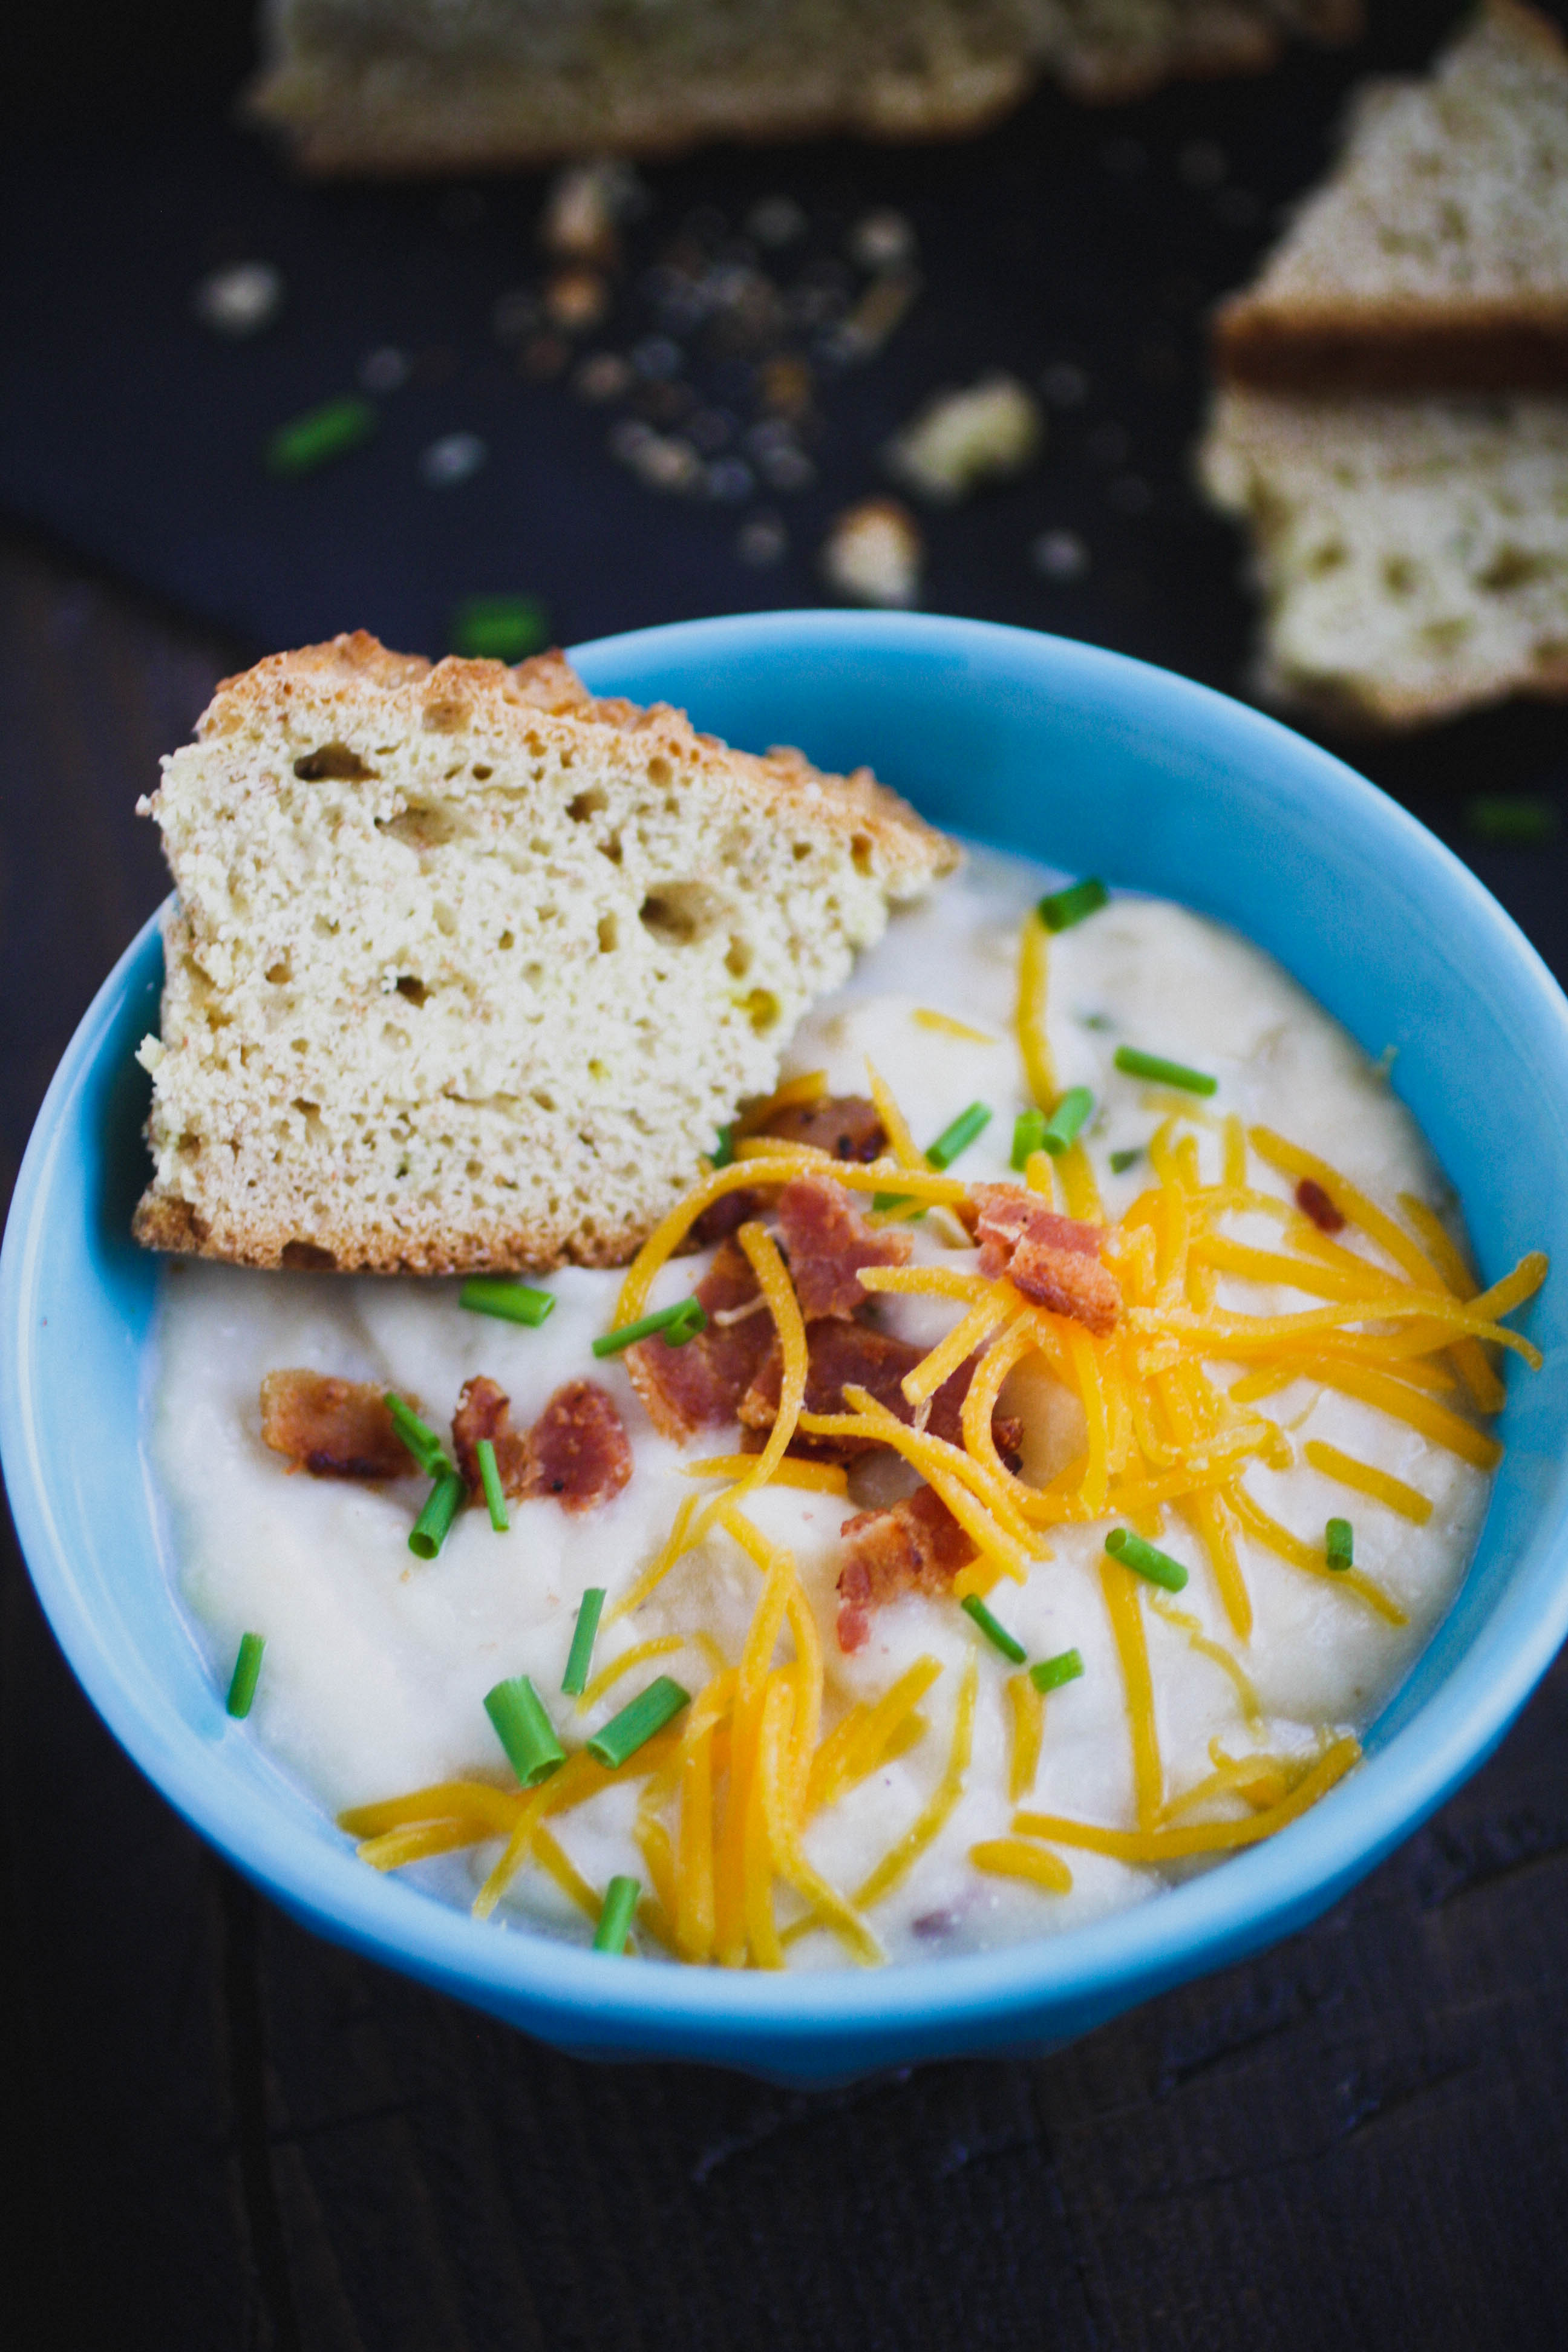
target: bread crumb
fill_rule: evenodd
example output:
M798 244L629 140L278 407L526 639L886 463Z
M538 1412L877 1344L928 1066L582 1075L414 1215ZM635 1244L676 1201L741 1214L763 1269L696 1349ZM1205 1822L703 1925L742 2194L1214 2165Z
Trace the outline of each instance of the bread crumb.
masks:
M881 607L908 609L917 603L925 548L917 524L905 508L889 499L869 499L841 513L822 547L821 561L824 577L833 591L854 601Z
M1008 477L1025 470L1035 459L1044 441L1044 419L1038 401L1016 378L996 372L965 390L938 394L888 446L884 454L889 467L905 486L935 503L954 503L985 480Z

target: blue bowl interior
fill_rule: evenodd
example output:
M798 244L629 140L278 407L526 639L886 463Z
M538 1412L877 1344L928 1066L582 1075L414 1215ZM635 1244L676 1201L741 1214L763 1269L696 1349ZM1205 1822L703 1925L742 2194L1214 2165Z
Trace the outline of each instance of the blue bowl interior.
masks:
M132 1055L156 1019L162 951L149 925L100 992L50 1088L17 1186L0 1268L0 1442L17 1527L41 1597L77 1674L117 1737L175 1805L259 1884L310 1925L581 2053L697 2055L807 2081L934 2053L1057 2042L1180 1978L1238 1957L1313 1916L1430 1811L1500 1737L1568 1630L1563 1432L1568 1427L1568 1288L1552 1281L1525 1318L1546 1365L1512 1380L1502 1429L1509 1447L1478 1555L1454 1609L1371 1734L1367 1765L1284 1836L1115 1919L980 1958L796 1979L747 1978L605 1961L521 1931L481 1927L408 1885L377 1878L228 1718L172 1592L139 1423L156 1265L129 1241L129 1215L144 1176L145 1084ZM1394 1079L1459 1190L1486 1279L1533 1246L1568 1254L1568 1005L1530 947L1472 877L1398 808L1332 759L1252 711L1122 657L1018 631L926 618L816 614L685 625L584 647L576 658L594 688L687 706L697 724L749 748L792 741L830 768L868 762L939 824L1123 886L1160 892L1234 924L1277 956L1374 1055L1394 1045Z

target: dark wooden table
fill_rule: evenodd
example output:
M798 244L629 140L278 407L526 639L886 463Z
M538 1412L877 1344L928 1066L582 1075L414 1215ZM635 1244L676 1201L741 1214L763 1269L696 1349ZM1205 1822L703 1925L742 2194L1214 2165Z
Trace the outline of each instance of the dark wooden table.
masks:
M573 2063L303 1935L238 1882L145 1786L76 1689L7 1542L0 1654L0 2113L4 2117L0 2326L10 2345L239 2352L730 2352L730 2347L1560 2347L1568 2341L1568 1674L1560 1661L1498 1756L1429 1827L1310 1933L1038 2061L941 2065L805 2096L693 2068L596 2068ZM0 543L0 958L5 1010L0 1139L8 1185L54 1064L99 980L165 887L153 837L132 807L234 653L15 541ZM1561 866L1499 851L1477 862L1563 966ZM1394 763L1415 791L1424 761L1413 750Z

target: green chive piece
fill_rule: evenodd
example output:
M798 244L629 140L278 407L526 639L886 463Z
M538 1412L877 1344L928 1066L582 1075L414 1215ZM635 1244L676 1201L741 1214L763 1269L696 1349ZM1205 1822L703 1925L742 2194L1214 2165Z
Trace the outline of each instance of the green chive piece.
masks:
M692 1297L668 1307L658 1310L592 1340L592 1354L600 1359L620 1352L628 1346L657 1335L662 1335L668 1346L683 1345L706 1327L708 1318L700 1302Z
M541 649L550 641L551 626L547 607L538 598L518 594L479 594L463 599L453 611L447 633L452 652L471 658L491 658L512 664Z
M710 1166L717 1170L732 1164L734 1158L732 1125L719 1129L715 1150L710 1156Z
M992 1119L993 1113L989 1106L977 1101L973 1103L951 1123L927 1150L923 1157L934 1171L943 1171L976 1139Z
M395 1392L386 1391L384 1399L399 1437L419 1468L428 1475L437 1477L450 1467L440 1439Z
M1018 1114L1015 1127L1010 1165L1016 1171L1023 1172L1030 1155L1045 1148L1046 1115L1037 1108Z
M485 1696L483 1705L521 1787L530 1789L551 1775L565 1761L565 1754L548 1713L527 1675L521 1675L498 1683Z
M1466 803L1465 818L1468 829L1482 841L1493 845L1529 847L1543 845L1556 837L1560 829L1559 811L1550 799L1538 795L1479 795Z
M377 429L377 414L372 404L355 395L345 395L328 402L288 422L271 435L265 450L267 468L276 476L296 478L353 450L370 438Z
M248 1715L255 1695L266 1644L265 1636L247 1631L242 1637L226 1699L226 1713L232 1717L241 1720Z
M1207 1097L1217 1092L1218 1079L1182 1065L1132 1047L1121 1046L1114 1054L1115 1067L1125 1074Z
M605 1588L589 1588L584 1591L577 1617L562 1687L563 1694L576 1698L582 1696L586 1685L601 1616L606 1596Z
M1059 1156L1068 1149L1092 1110L1095 1098L1089 1089L1080 1086L1068 1090L1058 1103L1044 1131L1042 1141L1043 1149L1053 1156Z
M1054 933L1071 928L1108 903L1110 895L1106 886L1099 877L1087 877L1058 892L1047 895L1038 903L1038 913L1048 930Z
M1130 1147L1113 1150L1109 1156L1109 1166L1114 1173L1123 1173L1142 1157L1143 1147Z
M1337 1572L1350 1570L1353 1564L1353 1529L1351 1522L1342 1517L1333 1517L1327 1522L1325 1549L1328 1568Z
M619 1956L624 1953L640 1894L640 1883L631 1876L616 1875L609 1882L593 1942L593 1950Z
M1025 1664L1026 1650L999 1622L978 1596L971 1593L961 1604L963 1611L999 1652L1016 1664Z
M458 1300L460 1307L538 1328L552 1311L555 1302L553 1295L503 1277L477 1276L465 1281Z
M496 1458L494 1444L490 1438L478 1440L475 1450L484 1494L493 1528L498 1532L508 1532L510 1526L510 1519Z
M636 1698L624 1707L586 1744L587 1751L595 1760L612 1769L622 1765L689 1703L690 1695L668 1675L659 1675Z
M1085 1675L1085 1665L1079 1651L1074 1647L1028 1668L1029 1678L1043 1695L1058 1688Z
M408 1538L409 1548L418 1558L427 1561L436 1559L467 1493L464 1480L455 1470L446 1466L436 1477L431 1491Z
M1129 1569L1169 1591L1179 1592L1188 1582L1188 1570L1128 1528L1115 1528L1106 1537L1104 1548L1107 1553Z

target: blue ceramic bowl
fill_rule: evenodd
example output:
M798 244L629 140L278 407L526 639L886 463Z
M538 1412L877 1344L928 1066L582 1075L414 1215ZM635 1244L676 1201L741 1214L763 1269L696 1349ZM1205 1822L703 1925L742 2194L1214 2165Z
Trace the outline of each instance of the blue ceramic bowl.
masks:
M868 762L937 823L1068 868L1171 897L1235 925L1270 951L1375 1055L1395 1045L1394 1083L1460 1191L1486 1280L1541 1245L1563 1267L1535 1304L1531 1327L1546 1366L1512 1381L1503 1425L1508 1449L1477 1557L1450 1615L1370 1735L1364 1766L1279 1838L1119 1916L991 1955L795 1979L627 1963L471 1918L356 1862L348 1841L273 1769L246 1730L229 1722L178 1611L161 1555L140 1435L143 1360L157 1267L131 1244L127 1221L143 1179L145 1087L131 1057L156 1017L162 953L149 924L101 988L48 1090L21 1171L0 1260L0 1446L18 1532L44 1606L79 1680L117 1738L177 1809L245 1874L306 1925L574 2053L705 2059L807 2083L931 2056L1045 2046L1079 2033L1163 1988L1243 1957L1310 1920L1429 1814L1499 1740L1568 1631L1568 1004L1534 952L1481 886L1419 825L1343 765L1267 719L1201 688L1103 651L1007 628L934 618L807 613L681 625L597 643L575 656L595 688L687 706L697 724L744 747L795 742L829 769Z

